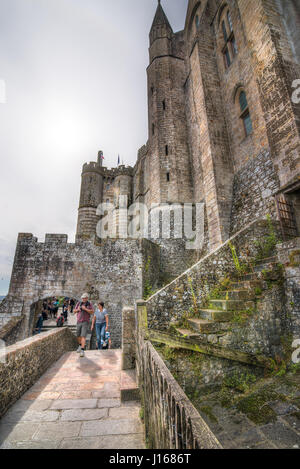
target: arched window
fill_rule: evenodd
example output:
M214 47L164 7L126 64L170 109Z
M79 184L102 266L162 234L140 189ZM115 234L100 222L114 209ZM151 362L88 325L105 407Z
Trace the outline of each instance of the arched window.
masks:
M252 122L249 109L247 98L245 91L241 90L239 97L239 102L241 114L240 117L242 119L246 136L250 135L252 133L253 129Z
M224 9L221 19L221 23L223 38L223 46L222 51L224 59L225 69L229 68L234 58L238 54L238 50L236 42L233 28L233 24L231 16L229 9Z

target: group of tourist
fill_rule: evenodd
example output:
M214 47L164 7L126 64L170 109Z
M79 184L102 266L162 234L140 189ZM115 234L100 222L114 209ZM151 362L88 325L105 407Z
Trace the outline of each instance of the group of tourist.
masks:
M95 310L89 299L89 295L86 293L81 296L81 302L78 302L74 311L77 315L77 335L79 347L76 352L80 353L80 357L84 357L84 352L86 343L86 339L89 327L91 317L93 317L92 322L91 330L96 330L97 342L97 346L98 350L106 349L111 347L111 343L108 318L108 313L103 302L99 302Z
M84 352L86 344L86 339L88 332L91 319L92 317L91 331L95 329L97 340L97 350L107 349L111 347L111 341L109 329L109 322L108 313L103 302L99 302L95 309L89 299L89 295L86 293L81 296L81 301L75 305L74 299L65 298L62 304L60 302L56 297L43 302L43 308L38 317L35 330L35 334L40 333L42 329L44 320L55 319L58 327L62 327L68 320L69 314L77 314L77 336L79 346L77 352L80 353L80 357L84 357ZM60 305L62 306L62 311L59 317L58 316Z

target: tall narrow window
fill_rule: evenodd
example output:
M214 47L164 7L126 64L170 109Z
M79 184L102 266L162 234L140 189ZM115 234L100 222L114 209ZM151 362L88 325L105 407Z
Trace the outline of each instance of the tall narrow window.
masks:
M228 9L227 14L227 18L230 30L230 32L233 32L233 26L230 12L229 11Z
M163 107L164 112L166 109L166 102L164 99L162 103Z
M243 90L240 94L239 97L239 101L241 113L240 118L242 119L246 136L250 135L252 133L253 129L252 122L248 105L246 94Z
M152 124L152 135L156 134L155 133L155 126L156 125Z
M225 43L227 43L228 37L226 28L225 21L222 21L222 27L224 39Z
M170 182L170 173L167 173L167 182Z
M238 49L235 38L234 34L232 18L229 10L222 15L223 19L221 24L224 43L222 51L224 59L225 69L229 68L234 58L238 53Z
M167 144L165 147L165 153L167 157L169 153L169 148Z
M196 15L195 20L196 29L198 30L200 26L200 22L199 15Z
M224 59L226 68L229 68L231 64L231 61L229 51L227 47L226 48L224 51Z

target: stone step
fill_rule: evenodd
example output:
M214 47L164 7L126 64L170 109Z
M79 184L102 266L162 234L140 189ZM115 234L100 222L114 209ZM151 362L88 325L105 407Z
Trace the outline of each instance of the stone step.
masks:
M263 271L264 270L269 270L273 268L276 264L275 262L271 263L266 263L260 264L254 267L254 271L258 273Z
M186 338L199 338L200 336L200 334L193 331L189 329L177 328L177 332L182 336Z
M274 263L278 262L278 260L276 256L271 256L273 257L266 258L262 260L259 264L259 265L262 264L267 264Z
M263 282L259 280L243 280L243 281L231 283L231 288L235 290L255 290L255 288L260 288L263 286Z
M240 281L258 281L257 274L258 273L248 273L250 274L246 274L242 276Z
M221 332L225 330L224 323L214 321L210 320L191 318L187 320L187 321L190 327L197 332L199 332L203 334L208 334ZM228 323L225 323L226 329L228 329Z
M137 384L136 373L137 372L133 369L134 370L125 370L121 371L120 386L121 398L121 402L136 401L140 401L140 393L139 388Z
M227 300L210 300L211 306L217 310L228 311L234 311L243 310L254 309L255 307L255 302L253 301L228 300Z
M234 316L234 312L230 311L224 311L209 309L201 309L199 313L201 319L214 321L219 322L226 322L230 321L233 317Z
M247 300L251 300L255 298L255 292L251 289L234 289L226 291L225 291L221 293L221 299L228 300L241 300L239 301Z

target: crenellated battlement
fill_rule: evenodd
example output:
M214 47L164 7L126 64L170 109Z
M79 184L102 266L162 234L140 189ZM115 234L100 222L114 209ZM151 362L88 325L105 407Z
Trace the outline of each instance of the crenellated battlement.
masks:
M101 167L98 162L88 162L90 163L85 163L83 166L82 173L95 172L99 174L102 174L102 170L105 169Z
M121 175L133 176L134 169L130 166L121 165L115 168L112 168L102 167L96 162L88 162L90 163L85 163L83 166L82 174L91 172L95 172L107 178L115 178Z

